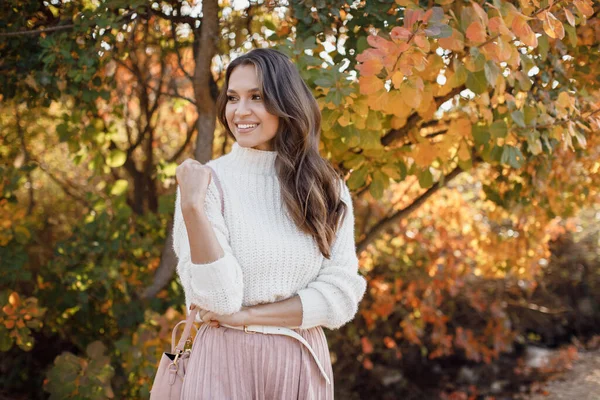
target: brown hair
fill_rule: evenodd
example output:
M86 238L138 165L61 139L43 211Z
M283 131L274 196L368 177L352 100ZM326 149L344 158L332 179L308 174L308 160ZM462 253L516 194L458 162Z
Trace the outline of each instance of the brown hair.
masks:
M282 199L291 217L300 230L313 236L322 254L329 259L332 245L336 235L340 218L345 218L347 207L341 198L342 179L330 163L320 156L319 149L321 126L321 115L317 102L296 68L290 59L282 53L273 49L257 48L235 59L227 67L225 81L217 101L217 114L220 122L231 137L235 138L227 123L225 112L230 74L239 65L254 65L257 72L261 94L268 112L279 117L279 127L273 142L276 153L275 167L281 187Z

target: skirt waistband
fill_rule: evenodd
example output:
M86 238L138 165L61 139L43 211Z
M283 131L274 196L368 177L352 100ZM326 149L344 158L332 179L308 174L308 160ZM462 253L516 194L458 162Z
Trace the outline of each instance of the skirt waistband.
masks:
M270 334L281 335L291 337L297 340L307 348L317 365L322 375L328 384L332 384L316 354L308 342L300 335L292 329L278 326L260 325L255 325L233 326L221 323L220 326L244 331L244 332L253 334L255 333Z

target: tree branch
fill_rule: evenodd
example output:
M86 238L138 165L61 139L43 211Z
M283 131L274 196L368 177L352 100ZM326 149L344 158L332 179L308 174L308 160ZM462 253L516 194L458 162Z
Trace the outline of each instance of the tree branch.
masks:
M461 173L462 171L461 167L457 167L445 177L443 184L438 181L432 187L428 189L418 197L408 206L379 221L376 225L372 227L362 240L357 245L357 252L359 253L366 249L369 244L384 231L399 220L405 217L419 207L430 197L436 192Z

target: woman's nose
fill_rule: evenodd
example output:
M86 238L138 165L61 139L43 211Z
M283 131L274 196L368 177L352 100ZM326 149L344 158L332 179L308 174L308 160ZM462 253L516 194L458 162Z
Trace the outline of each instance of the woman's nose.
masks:
M236 106L235 114L240 115L246 115L250 114L250 110L249 107L246 106L245 101L240 101L238 104L237 108Z

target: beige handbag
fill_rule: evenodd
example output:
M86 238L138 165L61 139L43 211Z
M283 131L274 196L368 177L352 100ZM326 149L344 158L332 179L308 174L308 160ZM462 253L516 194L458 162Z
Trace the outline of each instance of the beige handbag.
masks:
M191 348L192 341L189 335L192 327L198 331L194 323L198 308L194 308L189 314L186 320L178 322L172 332L171 353L164 352L159 363L158 371L156 373L150 394L150 400L180 400L183 383L189 360L191 353ZM185 322L185 326L184 331L176 347L175 345L176 333L179 325Z
M198 330L194 324L198 309L197 307L190 311L186 319L177 323L172 332L171 349L171 353L165 352L162 354L157 373L156 373L150 394L150 400L180 400L181 393L189 359L191 355L192 340L190 337L191 328L194 327L197 335ZM222 215L224 211L224 206L223 191L214 169L209 167L221 196L221 211ZM175 346L176 335L178 327L185 322L185 327L182 335L177 345Z

